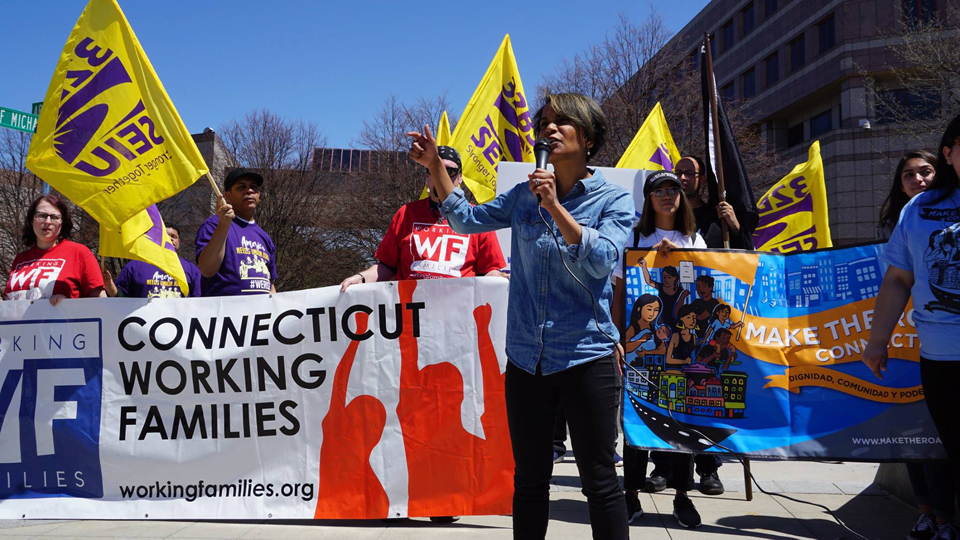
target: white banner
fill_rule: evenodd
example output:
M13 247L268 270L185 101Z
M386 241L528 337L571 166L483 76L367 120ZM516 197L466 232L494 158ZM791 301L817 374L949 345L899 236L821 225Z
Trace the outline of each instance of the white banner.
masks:
M341 294L338 287L259 296L166 300L110 299L65 300L54 308L45 300L0 303L0 518L362 518L509 513L512 493L512 463L503 396L507 281L501 278L467 278L358 285Z

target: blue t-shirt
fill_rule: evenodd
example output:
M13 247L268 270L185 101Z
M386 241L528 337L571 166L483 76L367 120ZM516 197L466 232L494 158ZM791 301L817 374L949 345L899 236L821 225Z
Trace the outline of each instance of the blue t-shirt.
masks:
M116 288L126 297L145 298L183 298L182 292L175 280L164 271L155 266L139 261L131 260L124 267L115 281ZM189 297L201 297L201 274L199 268L194 264L180 257L180 260L189 283Z
M276 280L275 253L275 246L269 235L254 222L248 222L236 217L231 223L225 244L224 257L217 274L211 278L202 277L202 296L207 297L261 294L269 294L272 282ZM196 241L196 254L198 260L202 250L209 242L218 223L218 216L214 215L206 220L198 229Z
M960 360L960 354L956 347L956 338L960 325L960 209L960 190L955 190L951 196L934 204L930 203L941 193L928 191L915 196L902 210L899 220L884 250L883 261L890 265L913 273L915 282L911 290L914 309L914 319L920 340L920 354L925 358L933 360Z

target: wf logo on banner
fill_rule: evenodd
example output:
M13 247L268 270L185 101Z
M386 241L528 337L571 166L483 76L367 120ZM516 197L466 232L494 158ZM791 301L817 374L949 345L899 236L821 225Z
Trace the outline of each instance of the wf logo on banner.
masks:
M453 146L465 154L462 156L464 181L481 204L491 200L497 195L497 166L500 161L533 162L534 128L530 106L525 94L512 48L509 35L507 35L479 85L475 91L453 133Z
M64 48L47 92L27 159L27 167L88 212L100 223L110 229L115 229L139 211L186 188L207 171L206 165L115 0L91 0L75 26Z
M1 370L0 387L0 499L52 497L64 495L98 499L104 495L99 450L99 434L101 411L101 378L103 362L100 340L100 321L88 319L68 321L25 321L0 323L0 351L5 369Z

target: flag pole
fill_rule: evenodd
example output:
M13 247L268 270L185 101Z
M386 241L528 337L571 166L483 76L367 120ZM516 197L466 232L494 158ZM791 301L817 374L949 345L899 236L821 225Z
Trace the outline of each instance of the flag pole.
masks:
M218 200L222 198L222 194L214 179L213 180L212 175L209 171L206 175L211 186L213 190L216 195Z
M715 174L717 178L720 202L726 202L726 193L723 172L722 153L720 145L720 134L718 114L717 93L715 85L710 34L705 32L704 43L705 47L708 76L707 80L710 104L710 111L714 143L713 148L714 152ZM730 249L729 231L726 220L720 219L724 248Z

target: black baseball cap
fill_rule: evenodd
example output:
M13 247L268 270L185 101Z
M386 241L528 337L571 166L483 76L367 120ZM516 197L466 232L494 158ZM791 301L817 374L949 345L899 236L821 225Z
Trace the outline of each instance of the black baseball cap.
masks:
M666 182L674 182L678 187L681 186L679 179L673 172L664 170L662 171L658 171L647 177L644 187L644 195L647 196L654 190Z
M454 148L450 146L438 146L438 153L441 159L444 159L452 161L457 164L457 170L462 170L462 164L460 155L458 151Z
M234 184L241 178L246 177L255 181L258 186L262 186L264 181L262 176L258 173L252 170L244 168L235 168L228 173L224 181L224 186L225 190L230 190L233 184Z

